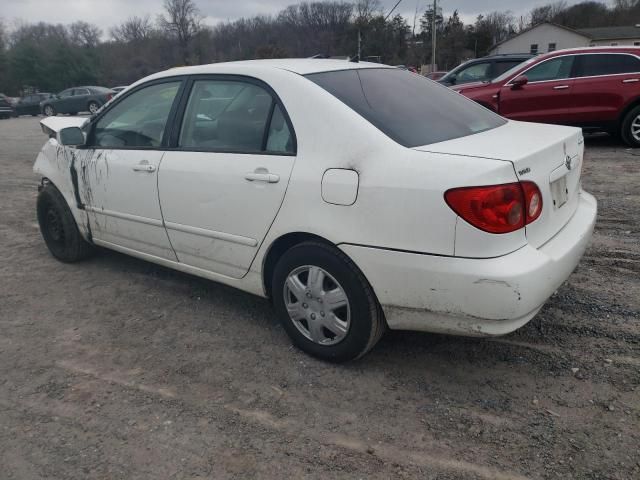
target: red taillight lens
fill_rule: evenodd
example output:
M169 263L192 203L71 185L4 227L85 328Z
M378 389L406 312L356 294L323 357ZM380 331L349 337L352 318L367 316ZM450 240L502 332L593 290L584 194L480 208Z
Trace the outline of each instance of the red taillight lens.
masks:
M447 203L459 216L472 225L482 230L492 233L508 233L519 229L538 218L542 210L542 198L538 188L533 182L519 182L507 184L473 187L465 187L448 190L445 194L445 199Z
M113 98L113 94L109 93L110 94L107 94L106 100L109 101Z

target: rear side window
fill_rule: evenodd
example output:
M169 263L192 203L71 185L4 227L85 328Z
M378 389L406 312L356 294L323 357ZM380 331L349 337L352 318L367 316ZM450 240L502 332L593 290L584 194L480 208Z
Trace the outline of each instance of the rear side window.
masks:
M326 90L347 105L396 142L406 147L414 147L448 140L478 133L503 125L506 121L483 107L448 88L426 79L421 76L403 70L387 68L368 68L310 74L306 77Z
M634 56L625 54L589 54L578 56L576 60L575 75L577 77L608 75L640 72L640 59Z
M495 62L493 75L496 77L500 75L518 65L523 62L520 60L515 60L513 61L499 61Z
M462 69L457 73L456 78L456 84L460 84L481 81L485 81L490 79L491 64L489 61L484 63L478 63Z
M253 83L233 80L197 80L193 85L184 115L178 145L187 149L230 152L250 152L293 153L293 145L291 133L280 107L275 102L271 94L261 87Z
M539 63L523 73L527 78L529 82L544 81L565 79L570 77L574 56L564 56L555 58Z
M167 121L176 95L180 86L180 81L175 81L152 85L141 89L129 95L106 112L95 124L94 137L94 145L99 148L160 147Z

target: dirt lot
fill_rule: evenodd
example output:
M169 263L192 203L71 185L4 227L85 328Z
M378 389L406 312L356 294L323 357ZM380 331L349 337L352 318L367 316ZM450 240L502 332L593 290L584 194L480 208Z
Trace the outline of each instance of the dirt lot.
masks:
M4 479L44 479L359 478L510 479L533 478L628 479L640 477L640 156L605 137L589 138L584 186L599 198L600 212L594 241L575 273L533 321L514 334L498 339L471 339L393 331L363 360L344 366L326 365L293 349L265 300L115 253L105 252L84 264L64 265L51 258L38 232L34 206L37 180L30 169L45 138L35 118L0 120L0 477Z

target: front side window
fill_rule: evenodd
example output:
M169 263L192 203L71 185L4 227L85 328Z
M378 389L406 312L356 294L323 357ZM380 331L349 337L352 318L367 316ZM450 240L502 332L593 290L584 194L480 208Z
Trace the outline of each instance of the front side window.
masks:
M490 71L491 63L488 62L484 63L480 63L472 65L464 69L460 70L456 76L456 84L468 83L472 82L481 81L485 81L490 79Z
M410 148L458 138L488 130L503 125L506 121L483 107L448 88L431 81L421 76L402 70L391 68L364 68L309 74L306 77L330 93L399 144Z
M293 153L293 145L289 128L280 109L269 92L257 85L248 82L232 80L196 80L193 85L186 108L179 138L179 146L186 149L239 152L258 152Z
M158 147L161 145L167 121L176 95L180 86L179 81L151 85L138 90L117 103L100 118L95 125L93 143L96 148Z
M88 89L75 89L74 92L74 96L79 96L88 95L90 94Z
M630 73L640 72L640 59L634 56L625 54L589 54L577 56L575 72L577 77L582 77L606 75Z
M574 60L574 56L565 56L561 57L557 57L534 66L525 72L524 73L529 82L545 81L565 79L570 77L572 65Z

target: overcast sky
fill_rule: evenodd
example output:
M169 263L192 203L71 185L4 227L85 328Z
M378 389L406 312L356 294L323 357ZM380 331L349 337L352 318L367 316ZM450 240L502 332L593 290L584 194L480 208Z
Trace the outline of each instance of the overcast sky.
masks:
M54 23L70 23L77 20L82 20L99 25L104 31L133 15L141 16L150 15L153 20L162 10L162 0L0 0L0 15L8 25L21 20L29 22L44 21ZM195 0L202 13L206 16L206 22L211 25L220 22L258 14L272 14L291 4L300 3L300 0ZM471 22L478 14L496 10L510 10L515 16L524 15L535 6L547 4L555 0L438 0L446 15L457 9L465 22ZM423 11L432 0L402 0L397 11L405 16L412 23L416 5L419 11ZM387 13L397 0L380 0ZM569 0L569 5L579 0Z

